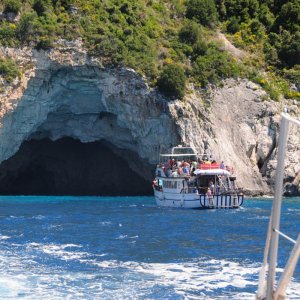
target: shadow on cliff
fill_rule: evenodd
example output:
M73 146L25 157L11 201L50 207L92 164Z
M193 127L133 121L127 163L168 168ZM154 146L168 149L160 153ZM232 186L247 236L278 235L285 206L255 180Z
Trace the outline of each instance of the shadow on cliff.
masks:
M125 158L115 154L108 145L100 141L88 143L82 143L71 138L64 138L56 141L52 141L48 139L26 141L21 146L18 152L0 165L0 194L13 195L109 195L113 196L136 195L148 195L152 193L151 182L151 178L144 178L131 168ZM140 160L135 164L143 168L152 168L154 167L142 161L136 154L127 152L130 159Z

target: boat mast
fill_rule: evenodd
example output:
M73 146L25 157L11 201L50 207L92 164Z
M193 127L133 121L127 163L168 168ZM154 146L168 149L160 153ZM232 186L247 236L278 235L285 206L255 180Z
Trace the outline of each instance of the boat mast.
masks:
M282 118L280 126L280 130L278 148L278 155L276 172L275 193L269 224L264 255L264 261L260 275L258 291L256 299L276 300L285 298L285 291L295 269L300 253L300 233L296 241L279 231L282 199L283 189L284 169L285 152L286 148L289 126L289 122L293 123L300 126L300 121L293 119L287 114L282 113ZM285 238L295 244L279 282L277 289L275 289L276 271L278 251L278 245L279 235ZM266 267L268 259L269 255L269 266L267 280L265 280ZM267 282L267 290L265 290L265 285Z
M275 190L275 194L272 211L272 229L270 245L270 257L268 277L267 284L267 299L273 299L274 285L275 281L277 260L278 250L278 244L279 234L274 230L279 230L282 198L283 190L284 169L285 151L288 135L289 121L284 117L282 117L280 129L278 149L278 155L276 173Z

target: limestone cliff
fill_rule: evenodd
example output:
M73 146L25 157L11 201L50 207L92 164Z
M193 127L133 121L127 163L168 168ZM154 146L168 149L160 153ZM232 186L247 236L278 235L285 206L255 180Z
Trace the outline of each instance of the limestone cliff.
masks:
M299 103L291 101L274 102L270 101L263 101L265 93L257 86L245 80L236 81L232 80L225 82L223 88L212 88L204 96L191 87L189 95L182 101L169 102L155 90L148 87L146 80L130 69L111 69L103 67L101 61L89 57L79 42L69 43L61 42L61 47L47 52L28 49L0 49L3 55L15 56L25 71L21 79L6 87L0 96L0 162L13 158L25 141L50 139L54 141L66 137L78 140L83 143L104 141L114 154L125 159L129 169L148 181L151 180L154 165L158 158L159 152L177 144L191 144L201 152L212 153L218 160L222 159L229 165L234 166L239 185L244 187L248 194L256 195L269 194L272 190L280 112L286 108L295 116L300 117ZM286 180L291 183L288 191L293 194L299 193L300 149L300 130L292 127L288 145ZM16 174L21 167L19 163L3 163L0 167L0 187L10 173Z
M172 105L172 114L179 125L181 136L183 141L214 155L219 160L224 160L227 165L234 166L237 175L237 183L245 188L250 195L264 195L272 193L275 179L276 159L280 117L281 111L288 110L294 116L300 116L299 104L295 101L284 101L280 102L268 101L263 101L265 94L257 85L245 80L237 81L228 80L223 87L214 89L205 97L194 94L189 97L185 103L177 102ZM295 126L291 126L288 142L286 162L286 181L289 182L287 194L299 194L299 181L296 177L300 170L300 130ZM204 100L199 102L199 97Z

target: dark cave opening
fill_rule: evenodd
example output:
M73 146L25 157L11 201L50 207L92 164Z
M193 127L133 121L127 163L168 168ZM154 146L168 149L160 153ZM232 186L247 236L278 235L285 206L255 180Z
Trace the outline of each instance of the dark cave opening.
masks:
M18 152L0 165L0 194L7 195L82 195L116 196L149 195L152 193L150 178L143 177L133 170L124 157L128 151L122 151L123 156L115 154L107 143L100 141L85 143L79 141L71 138L63 138L56 141L51 141L50 139L34 140L25 141L21 146ZM133 159L140 160L139 164L145 168L152 168L152 166L144 162L134 153L128 153L129 159Z

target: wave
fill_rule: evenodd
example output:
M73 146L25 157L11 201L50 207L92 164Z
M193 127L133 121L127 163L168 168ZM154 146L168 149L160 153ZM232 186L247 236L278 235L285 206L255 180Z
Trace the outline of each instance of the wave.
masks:
M83 246L79 244L52 244L30 243L25 246L27 251L23 252L6 253L0 250L0 264L2 272L0 278L0 298L21 299L40 299L45 297L52 300L69 298L80 299L191 299L253 299L257 287L258 275L260 268L260 264L247 261L243 262L238 262L208 258L201 258L190 261L184 261L165 263L144 262L109 260L103 260L108 253L94 254L83 251ZM41 257L39 253L34 254L35 250L44 254L68 262L64 265L54 264L46 264L44 259L35 259ZM295 299L300 298L300 282L292 282L288 290L288 297ZM81 267L76 271L67 268L71 260L87 267Z
M260 265L256 263L254 264L244 264L223 260L217 260L213 259L207 260L203 258L197 261L176 263L152 263L122 262L113 260L94 263L102 269L125 269L136 274L140 278L146 275L148 285L151 281L154 283L163 286L173 286L175 293L189 299L253 299L258 283L258 274L260 270ZM294 281L289 287L287 295L294 297L300 297L300 283ZM250 287L254 293L244 292L238 291ZM220 290L224 290L224 296L220 296Z
M89 254L87 252L73 251L72 252L72 248L81 248L82 246L83 245L71 244L63 244L61 245L51 244L30 243L26 246L29 248L34 248L35 250L39 250L45 253L46 254L54 256L59 258L63 260L74 260L79 259L83 257L85 257Z
M287 211L292 212L300 213L300 209L294 208L288 208Z

